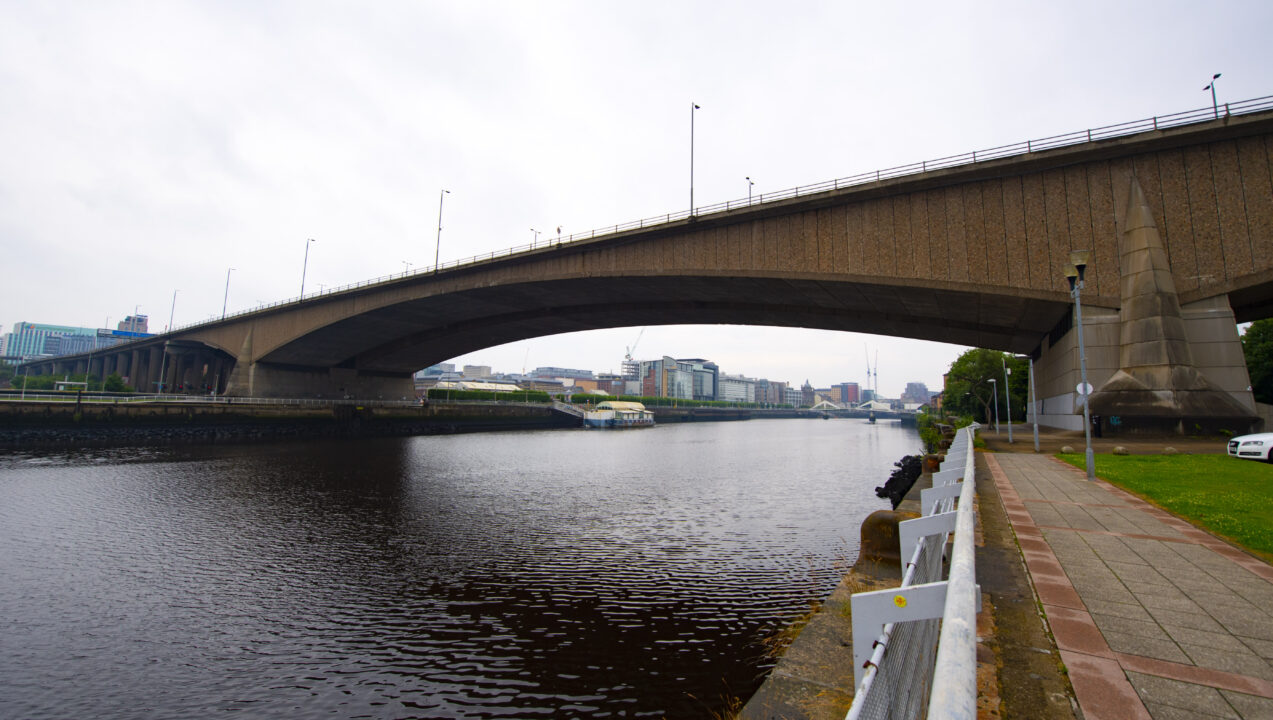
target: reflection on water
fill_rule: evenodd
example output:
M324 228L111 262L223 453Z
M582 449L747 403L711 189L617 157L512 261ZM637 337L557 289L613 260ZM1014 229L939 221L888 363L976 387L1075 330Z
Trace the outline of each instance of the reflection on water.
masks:
M748 697L770 665L759 642L827 593L856 553L859 523L867 512L888 506L873 493L897 459L919 447L913 430L855 420L760 420L668 426L624 432L557 431L0 457L0 613L6 625L0 662L0 707L10 717L175 717L239 710L252 717L708 717L729 696Z

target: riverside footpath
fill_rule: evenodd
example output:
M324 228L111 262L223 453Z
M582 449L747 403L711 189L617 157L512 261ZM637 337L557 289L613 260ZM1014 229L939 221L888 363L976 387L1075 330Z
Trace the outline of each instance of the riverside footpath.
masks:
M1014 444L988 426L978 432L987 448L976 453L977 513L976 563L983 607L978 619L978 714L980 718L1082 720L1273 719L1273 566L1104 481L1087 482L1084 472L1053 457L1066 444L1082 451L1083 433L1044 432L1036 454L1030 427L1016 425ZM791 645L763 685L739 713L741 720L817 720L844 717L853 693L850 593L897 585L896 572L860 559ZM1093 439L1094 451L1105 455L1121 444L1132 453L1161 453L1169 446L1186 453L1224 453L1223 438L1174 438L1166 439ZM918 510L918 492L932 482L925 474L898 510Z
M1016 540L1045 621L1053 637L1081 716L1089 720L1173 720L1179 718L1273 718L1273 566L1102 480L1088 483L1084 472L1052 457L1063 443L1082 450L1082 435L1049 436L1035 455L1029 429L1018 426L1014 445L988 427L981 432L989 450L983 457ZM1149 441L1102 441L1093 445L1097 453L1110 452L1115 444L1125 444L1131 452L1160 452L1168 444L1184 452L1224 452L1223 439L1175 439Z

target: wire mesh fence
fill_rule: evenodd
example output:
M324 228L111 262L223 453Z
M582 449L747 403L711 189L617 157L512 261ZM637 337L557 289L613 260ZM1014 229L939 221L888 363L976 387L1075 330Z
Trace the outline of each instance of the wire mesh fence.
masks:
M920 537L905 569L902 585L896 589L855 595L853 607L855 633L854 644L871 642L871 658L865 664L847 720L913 720L927 717L936 675L939 640L943 617L950 607L946 601L945 562L949 533L954 527L952 523L931 522L924 527L939 528ZM959 432L942 466L943 471L934 475L933 491L944 496L933 504L926 518L955 520L959 513L972 513L972 493L964 491L974 482L972 446L974 427ZM891 595L897 618L884 624L878 638L857 637L859 622L875 628L857 615L873 606L858 599L882 594ZM955 510L955 496L943 487L957 481L955 473L970 485L960 485L960 505ZM965 689L976 699L975 686ZM957 468L957 473L943 472Z

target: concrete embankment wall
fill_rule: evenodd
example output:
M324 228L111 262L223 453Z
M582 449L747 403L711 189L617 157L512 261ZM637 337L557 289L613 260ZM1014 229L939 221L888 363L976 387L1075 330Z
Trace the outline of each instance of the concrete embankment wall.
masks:
M579 419L537 403L468 402L432 402L426 406L322 405L259 404L239 402L36 402L0 401L0 448L55 446L103 446L178 442L209 442L293 437L398 436L522 429L578 428ZM807 410L704 407L654 407L656 423L731 421L765 418L820 418L822 413Z
M539 429L577 426L578 421L546 407L519 404L438 403L417 407L381 407L350 405L323 406L187 403L176 402L148 403L0 402L0 447L80 446L271 439L289 437L396 436L518 429Z

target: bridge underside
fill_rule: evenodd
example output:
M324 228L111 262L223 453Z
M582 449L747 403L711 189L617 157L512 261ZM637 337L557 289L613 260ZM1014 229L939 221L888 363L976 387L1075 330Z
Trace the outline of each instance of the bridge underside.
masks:
M360 372L405 374L467 352L527 338L603 328L657 324L725 324L786 326L848 331L913 338L1026 353L1037 349L1040 340L1065 314L1069 304L1050 293L1043 297L998 294L955 285L920 287L825 278L697 277L656 277L580 278L472 289L403 302L340 321L267 353L259 361L276 366L355 369Z

